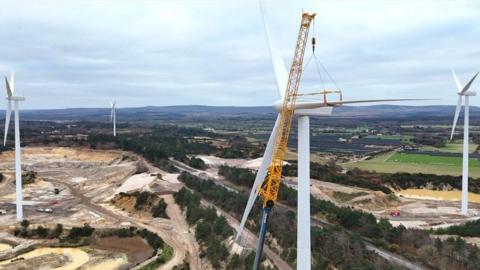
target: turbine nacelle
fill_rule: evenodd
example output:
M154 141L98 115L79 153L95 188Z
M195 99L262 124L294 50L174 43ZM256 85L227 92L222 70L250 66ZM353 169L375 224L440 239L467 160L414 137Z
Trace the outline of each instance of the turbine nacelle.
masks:
M307 101L305 100L297 99L295 106L295 110L310 109L314 109L324 107L331 107L338 106L340 105L325 103L320 101L314 102L316 101ZM274 102L273 107L274 107L276 111L280 112L283 106L283 99Z
M467 91L463 93L456 93L460 96L476 96L477 94L477 92L475 91Z
M12 97L7 96L6 99L10 101L25 101L26 99L25 97L15 96L10 96Z

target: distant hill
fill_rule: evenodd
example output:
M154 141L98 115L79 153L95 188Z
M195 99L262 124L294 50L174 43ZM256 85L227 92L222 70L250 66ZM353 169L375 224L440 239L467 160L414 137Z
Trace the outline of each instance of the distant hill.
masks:
M264 106L254 107L212 106L188 105L180 106L153 106L133 108L121 108L117 109L117 116L120 121L125 120L131 121L146 120L178 119L211 118L267 118L274 117L276 113L272 107ZM408 119L452 119L454 112L454 106L409 106L387 105L376 105L374 106L344 106L335 108L333 114L330 118L351 118L374 119ZM54 120L58 121L79 120L90 120L94 121L109 120L110 109L106 108L72 108L70 109L30 110L23 110L21 113L22 120ZM470 111L472 120L480 116L480 107L471 107Z

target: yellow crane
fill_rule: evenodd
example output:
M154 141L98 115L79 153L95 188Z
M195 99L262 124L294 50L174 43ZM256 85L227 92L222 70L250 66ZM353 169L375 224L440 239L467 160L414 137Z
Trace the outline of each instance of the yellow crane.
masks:
M254 264L254 270L259 270L269 216L272 209L277 200L278 195L281 182L282 168L286 155L289 136L295 111L297 97L302 73L305 50L308 39L308 35L311 24L314 19L316 14L303 12L301 22L292 63L290 70L287 86L285 92L282 108L280 114L279 124L277 125L273 155L272 161L268 169L268 174L264 182L260 187L258 192L263 201L263 214L259 237L259 241Z

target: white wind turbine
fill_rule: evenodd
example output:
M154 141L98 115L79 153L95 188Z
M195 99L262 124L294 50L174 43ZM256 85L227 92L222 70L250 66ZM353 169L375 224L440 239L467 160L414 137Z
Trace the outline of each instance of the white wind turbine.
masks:
M110 119L113 124L113 136L116 136L116 101L111 101L111 112Z
M5 120L4 147L6 144L7 137L11 113L11 104L14 100L15 120L15 168L16 190L16 217L18 221L23 220L23 206L22 183L21 158L20 139L19 116L19 101L23 101L26 99L24 97L14 96L15 91L14 86L14 73L12 72L10 80L5 76L7 94L6 98L8 102L7 103L7 107Z
M454 70L452 68L452 73L457 87L458 93L458 100L455 112L451 134L450 140L452 140L458 119L462 104L462 96L464 99L464 105L465 109L464 114L464 127L463 150L462 180L462 187L461 210L461 214L467 215L468 211L468 184L469 162L469 97L477 95L475 91L469 91L469 89L475 79L479 73L475 74L469 82L463 87L459 81Z
M419 100L417 99L388 99L378 100L332 101L314 102L297 98L295 114L298 115L298 161L297 176L298 188L297 233L297 270L307 270L311 269L311 235L310 202L310 131L309 116L326 116L331 115L334 107L345 104L377 102ZM235 240L238 242L244 229L245 224L258 195L258 190L267 175L268 168L272 162L276 132L280 114L279 114L268 140L261 164L257 172L256 176L242 219L238 228ZM274 107L279 111L282 109L284 91L287 86L289 76L280 50L276 46L270 34L266 13L262 2L260 2L261 11L273 68L278 91L282 99L274 103Z

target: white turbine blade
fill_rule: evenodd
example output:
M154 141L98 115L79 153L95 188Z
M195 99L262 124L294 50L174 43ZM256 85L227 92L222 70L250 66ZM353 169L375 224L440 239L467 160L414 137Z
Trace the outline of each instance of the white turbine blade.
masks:
M282 56L281 52L276 46L272 39L269 28L267 16L264 5L262 1L260 1L260 7L265 30L267 39L267 45L268 45L275 78L277 86L277 89L282 99L284 97L288 81L289 76Z
M11 73L10 85L12 96L15 92L14 79L14 72Z
M451 141L453 138L454 132L455 130L459 115L462 103L462 97L463 96L459 95L454 117L452 128L450 139Z
M250 193L249 199L246 206L242 219L236 234L235 241L239 240L243 231L246 222L253 206L258 195L258 189L263 182L267 174L268 168L272 161L275 139L276 135L276 131L280 117L280 115L278 115L274 126L271 134L269 138L261 164L257 172L255 180Z
M457 89L459 93L461 92L463 87L459 81L457 76L454 70L453 71L453 67L451 70L457 87Z
M338 101L328 102L328 104L346 104L365 103L369 103L386 102L390 102L409 101L417 101L436 100L434 99L419 99L409 98L406 98L402 99L386 99L368 100L364 100Z
M6 113L5 122L4 140L4 147L6 144L7 136L8 132L9 124L11 116L11 102L12 101L8 100Z
M5 77L6 87L7 93L7 97L11 97L13 94L13 93L9 80L8 81L7 77Z
M462 94L466 92L466 90L467 92L473 82L478 75L479 73L478 71L472 78L465 86L460 93Z
M413 99L407 98L405 99L389 99L367 100L356 100L346 101L342 100L336 101L328 101L326 104L324 101L306 102L301 101L297 101L296 106L295 105L296 110L305 109L313 109L322 107L326 107L337 106L346 104L367 103L388 102L409 101L431 100L435 100L433 99Z
M112 106L111 108L110 121L113 121L114 107Z

